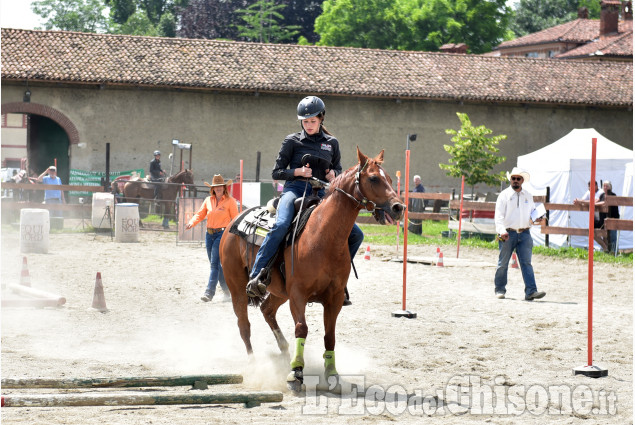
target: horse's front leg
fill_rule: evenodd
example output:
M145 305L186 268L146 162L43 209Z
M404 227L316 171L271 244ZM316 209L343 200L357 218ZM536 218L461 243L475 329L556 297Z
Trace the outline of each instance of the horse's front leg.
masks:
M295 294L289 298L291 312L295 323L295 350L293 358L290 365L292 370L287 377L287 385L289 389L295 392L300 392L303 382L304 354L304 346L306 338L308 334L308 328L305 316L306 301Z
M345 292L343 291L331 298L330 302L324 304L324 313L323 317L325 330L324 343L325 347L325 351L323 356L324 360L325 374L327 381L330 376L337 376L338 374L335 363L335 355L334 351L335 343L335 331L337 319L345 298Z

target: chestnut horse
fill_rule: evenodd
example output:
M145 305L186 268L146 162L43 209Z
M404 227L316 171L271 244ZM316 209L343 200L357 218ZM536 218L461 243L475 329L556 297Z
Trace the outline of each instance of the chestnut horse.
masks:
M345 300L345 290L351 267L351 262L347 240L360 210L365 209L374 212L376 219L382 224L401 218L405 208L398 195L393 189L391 179L381 166L383 159L383 150L374 158L367 157L357 148L357 154L359 162L332 181L324 199L315 209L306 224L305 228L292 247L286 247L284 251L285 277L281 274L279 267L282 259L278 258L271 270L271 282L266 289L270 292L263 300L255 299L272 331L282 353L287 355L289 346L276 321L276 311L288 298L295 327L295 353L291 363L291 372L287 378L288 387L294 391L300 391L303 381L304 355L304 342L308 332L305 316L306 303L320 302L324 309L325 378L337 375L334 352L336 320ZM225 278L232 296L233 309L238 319L239 330L249 355L253 353L250 337L250 324L247 310L249 302L246 287L252 265L247 260L253 261L257 248L226 229L220 243L220 257ZM292 254L294 266L292 271Z
M194 183L192 170L187 169L181 171L167 179L165 183L157 183L149 182L140 178L126 182L123 188L123 194L126 202L139 202L140 199L154 200L154 191L155 185L161 185L160 194L158 199L167 202L161 202L161 213L163 220L162 224L164 228L168 228L168 221L167 212L172 210L181 184L192 184Z

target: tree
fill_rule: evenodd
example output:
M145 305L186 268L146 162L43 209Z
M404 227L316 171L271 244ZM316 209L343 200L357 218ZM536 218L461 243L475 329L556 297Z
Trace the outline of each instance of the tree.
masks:
M285 27L279 23L285 17L278 11L284 9L287 5L276 5L274 0L260 0L245 9L241 9L236 11L246 25L237 25L239 35L249 41L269 42L281 42L288 41L298 34L300 27L296 25Z
M405 18L400 13L400 9L397 4L399 0L325 0L322 6L324 12L315 20L315 30L320 36L320 41L316 44L331 46L344 46L365 48L398 49L399 34L406 31Z
M433 51L437 50L441 45L449 43L466 43L470 53L482 53L491 51L493 47L499 44L506 39L507 30L512 11L506 4L506 0L427 0L420 5L415 1L407 0L405 15L411 18L411 33L400 43L404 49Z
M176 33L176 9L187 6L188 0L104 0L105 4L110 7L110 16L113 22L113 32L123 34L175 37Z
M177 13L179 17L180 26L177 31L178 37L214 39L222 38L235 40L239 38L238 30L234 23L239 19L236 13L236 9L247 7L249 4L246 0L230 2L225 0L191 0L186 7L177 8Z
M282 4L286 4L287 7L280 12L284 15L284 20L280 23L286 27L297 25L300 27L298 37L303 37L310 43L316 43L320 38L314 29L315 20L322 12L322 4L325 0L279 0L278 3Z
M436 51L442 45L448 43L466 43L471 53L480 53L488 51L506 38L508 21L512 13L505 0L326 0L323 4L323 13L316 19L315 30L321 37L319 45L329 45L389 49Z
M44 29L49 30L53 29L83 32L105 32L108 28L108 20L103 14L105 8L100 0L37 0L32 3L31 7L34 13L38 15L44 19Z
M474 192L474 186L480 182L492 186L505 179L504 171L497 174L489 174L494 166L505 161L506 157L496 155L499 151L498 144L508 136L502 135L489 137L492 131L484 126L474 127L466 113L456 112L461 124L460 130L446 129L446 133L454 136L450 139L455 145L444 145L444 149L450 154L449 164L439 164L440 168L447 171L446 175L459 178L465 175L465 182L471 186L472 195Z
M589 18L594 19L598 19L600 15L600 2L596 0L521 0L516 5L515 12L510 24L511 30L519 37L536 32L567 22L577 19L578 15L578 9L585 6L589 11Z

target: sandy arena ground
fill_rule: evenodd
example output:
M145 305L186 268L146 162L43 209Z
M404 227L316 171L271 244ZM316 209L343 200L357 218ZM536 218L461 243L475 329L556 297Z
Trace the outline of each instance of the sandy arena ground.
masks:
M49 254L27 254L31 285L67 297L63 308L2 308L2 378L84 378L243 373L244 384L211 387L207 390L172 388L104 390L2 389L2 395L87 393L146 394L176 394L221 391L273 390L284 392L284 401L248 408L241 404L207 405L1 408L2 422L8 424L259 424L335 423L376 424L391 422L443 424L489 423L494 424L633 424L633 268L601 264L595 266L594 363L608 369L608 377L596 379L572 375L572 369L587 363L587 262L581 261L534 257L538 288L548 293L542 301L524 302L521 271L509 268L508 299L498 301L492 292L496 251L463 249L458 261L453 250L445 251L445 268L418 263L408 263L408 309L418 314L417 319L393 318L390 313L401 309L403 264L388 260L395 255L395 247L371 246L371 261L363 261L361 251L356 264L361 279L348 281L354 306L343 308L337 326L336 365L345 382L363 382L367 397L318 392L318 397L293 394L286 390L287 360L279 355L275 341L258 310L250 309L256 363L249 364L230 303L223 303L219 294L210 304L200 301L209 271L204 247L176 245L174 233L141 232L139 243L115 243L108 234L51 234ZM321 304L307 307L309 330L305 354L307 376L322 373L323 333ZM18 234L6 230L2 235L2 286L18 282L22 263ZM101 271L108 314L91 310L96 273ZM286 338L293 344L293 323L286 303L277 315ZM409 252L409 258L418 259L435 255L432 247L414 247ZM491 393L501 396L496 407L491 400ZM476 400L483 396L486 402L482 409ZM2 297L16 297L5 288Z

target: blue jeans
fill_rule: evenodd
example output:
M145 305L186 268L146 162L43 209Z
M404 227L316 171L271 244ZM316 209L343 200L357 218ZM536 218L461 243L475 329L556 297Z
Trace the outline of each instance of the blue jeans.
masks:
M312 188L303 181L295 181L285 186L277 207L277 216L275 225L266 237L256 256L250 277L254 278L276 253L293 220L294 212L294 201L301 196L311 194ZM355 223L348 239L349 251L351 260L353 259L363 241L364 235L360 228ZM323 190L318 193L321 198L324 194Z
M206 247L211 269L208 284L205 293L213 297L215 294L217 281L220 285L220 286L227 296L229 296L229 291L225 281L220 261L219 252L219 248L220 242L223 232L217 232L219 233L212 234L206 233Z
M531 262L533 243L530 231L526 231L519 233L513 231L509 231L509 237L507 241L503 242L499 241L499 258L495 276L495 293L506 293L508 265L513 252L515 249L517 254L520 267L525 285L525 295L529 295L537 291L533 269Z

